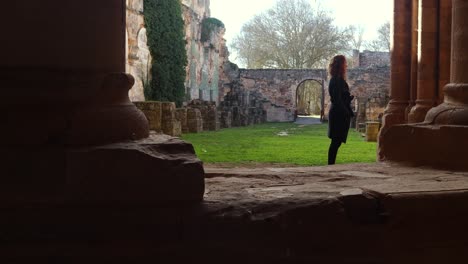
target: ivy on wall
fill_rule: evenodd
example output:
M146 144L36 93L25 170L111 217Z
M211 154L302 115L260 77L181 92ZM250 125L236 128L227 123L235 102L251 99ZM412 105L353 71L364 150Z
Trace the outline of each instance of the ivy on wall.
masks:
M215 18L204 18L202 22L201 39L202 42L205 42L209 40L211 35L213 31L217 30L219 28L224 28L225 26L223 22Z
M147 32L149 50L153 58L151 71L152 79L150 83L146 85L144 91L146 100L163 101L168 101L175 102L177 106L181 106L185 96L185 87L184 85L186 72L185 68L187 64L187 56L185 46L184 22L182 18L182 12L180 0L144 0L144 15Z

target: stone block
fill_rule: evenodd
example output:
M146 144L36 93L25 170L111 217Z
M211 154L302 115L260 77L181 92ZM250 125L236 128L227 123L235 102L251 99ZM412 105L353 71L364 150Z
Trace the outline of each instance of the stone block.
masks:
M193 100L189 105L189 107L194 108L196 108L200 110L203 122L203 129L206 130L215 131L220 129L220 125L218 115L218 111L215 103L214 102L210 102L197 100Z
M228 128L232 127L232 112L228 110L223 110L221 113L221 119L220 124L222 128Z
M182 131L181 122L178 120L174 119L170 121L166 121L162 123L163 130L162 132L167 135L174 136L178 137L182 135Z
M366 141L371 142L377 142L378 135L380 127L380 123L378 122L366 122Z
M203 131L203 122L200 110L195 108L189 108L187 111L187 123L188 131L191 133L198 133L202 131Z
M171 102L163 102L161 103L162 113L162 121L161 125L162 131L165 134L173 136L180 136L182 132L181 131L181 123L176 117L176 108L175 103Z
M131 204L163 204L167 202L198 202L202 200L204 189L204 170L201 162L196 156L192 145L177 138L160 134L152 134L149 138L122 143L117 143L100 146L80 147L22 147L0 148L0 153L3 177L0 178L0 195L2 206L10 206L28 204L38 205L45 204L61 204L65 202L78 203L89 203L94 206L98 204L114 205Z
M180 121L181 125L182 134L183 133L188 133L189 131L187 123L187 112L188 112L187 108L179 108L177 109L176 110L176 119Z
M161 122L162 124L162 104L161 102L153 101L147 101L143 102L134 102L134 103L145 115L148 120L149 124L151 130L158 132L162 132Z
M196 156L192 145L176 138L161 134L149 136L149 138L137 141L90 148L78 149L69 151L67 164L68 168L67 182L69 199L81 202L130 203L135 202L146 203L170 201L201 201L204 193L204 170L201 162Z

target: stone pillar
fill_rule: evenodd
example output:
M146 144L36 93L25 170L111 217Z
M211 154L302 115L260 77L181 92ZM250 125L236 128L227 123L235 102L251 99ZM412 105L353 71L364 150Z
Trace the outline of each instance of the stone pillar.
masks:
M394 17L392 31L392 44L391 57L392 61L391 76L391 82L390 95L391 99L384 113L383 120L383 125L382 132L394 125L405 123L405 114L409 99L411 68L411 50L407 47L411 47L411 15L412 5L411 1L394 0Z
M438 0L419 0L419 17L418 56L419 66L418 64L417 97L416 104L411 110L408 116L408 123L416 123L424 121L427 112L434 106L436 98L436 92L438 88L438 77L437 79L438 62Z
M417 97L418 70L418 44L419 26L418 21L419 0L412 0L412 14L411 31L412 29L411 38L411 74L410 81L411 79L410 86L410 98L408 106L406 112L406 122L408 122L408 116L412 108L415 106Z
M444 97L444 92L443 88L450 82L450 66L451 44L451 33L452 11L452 0L440 0L439 7L439 62L438 90L437 99L437 104L443 103Z
M0 73L2 100L0 107L0 118L2 122L0 133L0 201L0 205L25 204L63 204L68 202L102 204L149 203L175 201L200 201L203 196L204 182L203 167L195 155L191 145L169 137L149 137L148 120L129 100L128 93L134 82L134 77L125 74L126 8L124 0L43 0L24 0L3 2L1 7L8 11L0 16L0 24L8 25L15 21L14 26L4 28L2 33L12 41L0 41L0 50L4 51L0 63Z
M427 114L423 123L410 124L394 126L380 134L378 154L380 160L402 162L406 164L438 167L446 169L468 171L468 165L466 161L468 154L468 39L468 0L452 0L452 31L451 68L450 83L445 86L444 91L445 96L442 104L431 109ZM440 2L442 8L449 2ZM448 18L442 16L440 20ZM426 65L430 67L435 65Z
M468 1L464 0L452 0L452 33L451 70L450 83L445 86L444 91L444 103L432 109L427 115L425 121L429 123L438 124L447 124L468 126L468 14Z

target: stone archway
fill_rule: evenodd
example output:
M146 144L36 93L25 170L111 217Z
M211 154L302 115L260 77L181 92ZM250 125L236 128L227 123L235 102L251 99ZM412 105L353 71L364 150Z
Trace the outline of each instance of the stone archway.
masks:
M307 116L320 115L321 120L324 112L324 101L325 97L324 90L324 81L315 79L305 79L298 84L296 90L296 100L295 98L296 114L299 115L305 115Z

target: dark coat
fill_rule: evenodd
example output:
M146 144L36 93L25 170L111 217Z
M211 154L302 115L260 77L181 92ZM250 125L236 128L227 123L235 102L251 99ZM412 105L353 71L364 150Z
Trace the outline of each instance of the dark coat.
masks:
M354 115L350 105L351 101L354 97L350 95L349 87L346 81L341 77L332 77L329 84L329 92L331 99L331 105L328 117L329 126L328 129L328 138L338 140L344 143L346 143L351 117Z

